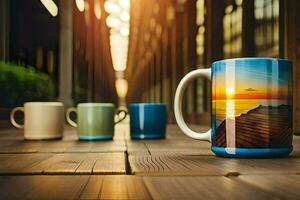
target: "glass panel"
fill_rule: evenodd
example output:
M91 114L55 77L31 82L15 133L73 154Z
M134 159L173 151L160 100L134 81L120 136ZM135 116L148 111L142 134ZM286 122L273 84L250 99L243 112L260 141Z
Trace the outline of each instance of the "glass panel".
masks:
M254 15L255 13L255 46L256 56L273 57L278 57L279 53L279 0L269 0L263 1L259 0L255 0L254 4L255 8Z
M225 8L225 14L223 18L223 40L224 38L223 46L223 50L224 58L241 57L242 47L242 0L239 0L232 4L227 5Z

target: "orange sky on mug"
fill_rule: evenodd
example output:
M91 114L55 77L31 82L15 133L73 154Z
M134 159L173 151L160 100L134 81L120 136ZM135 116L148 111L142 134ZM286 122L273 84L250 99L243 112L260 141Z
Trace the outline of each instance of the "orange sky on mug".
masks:
M229 86L229 87L224 84L215 89L212 96L213 100L236 99L280 99L285 98L288 94L288 88L283 86L278 86L280 85L274 86L268 85L252 88L254 87L247 87L244 85L239 85L236 87Z

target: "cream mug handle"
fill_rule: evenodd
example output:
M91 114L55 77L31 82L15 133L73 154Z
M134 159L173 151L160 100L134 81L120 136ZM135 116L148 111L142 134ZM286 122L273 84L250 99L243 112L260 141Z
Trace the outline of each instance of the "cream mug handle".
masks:
M14 117L16 112L19 111L23 112L24 114L24 107L17 107L13 109L10 114L10 120L14 127L15 126L16 128L23 129L24 129L24 124L20 124L16 122Z
M73 107L68 109L67 109L66 113L66 117L67 121L71 126L76 127L78 126L76 122L75 122L70 118L70 114L73 112L75 112L77 115L77 109Z
M211 142L211 129L210 129L206 132L200 132L198 133L190 129L185 122L183 118L182 109L182 105L183 95L189 83L193 80L199 78L206 78L210 80L211 78L211 69L199 69L192 71L186 75L184 77L180 82L176 90L174 104L174 110L176 121L179 127L183 132L183 133L192 138L195 139L207 141Z

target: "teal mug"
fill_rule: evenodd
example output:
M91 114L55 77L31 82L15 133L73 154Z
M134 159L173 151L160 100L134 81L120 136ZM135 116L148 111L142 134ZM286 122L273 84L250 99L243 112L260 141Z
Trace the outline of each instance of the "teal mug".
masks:
M69 108L66 113L66 119L70 125L77 128L77 133L80 140L111 140L114 135L114 125L122 121L126 118L127 112L124 110L116 110L114 104L108 103L81 103L77 105L77 108ZM77 123L70 118L70 114L73 112L77 113ZM115 123L115 119L114 117L116 113L119 119ZM121 118L121 113L124 113Z

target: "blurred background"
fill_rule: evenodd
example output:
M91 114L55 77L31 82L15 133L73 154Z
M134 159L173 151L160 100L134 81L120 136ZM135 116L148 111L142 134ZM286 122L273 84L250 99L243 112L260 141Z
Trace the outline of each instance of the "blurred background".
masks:
M181 78L190 71L199 68L209 68L212 62L223 58L246 57L278 57L291 59L296 67L299 63L300 31L296 20L300 18L296 11L300 9L299 1L293 0L148 0L0 0L0 117L3 127L11 109L28 101L63 101L67 107L82 102L112 102L121 107L134 102L162 102L167 104L169 113L169 122L174 122L173 105L175 90ZM204 122L209 123L210 101L210 83L204 80L197 80L188 89L185 96L184 109L187 121L191 123Z

